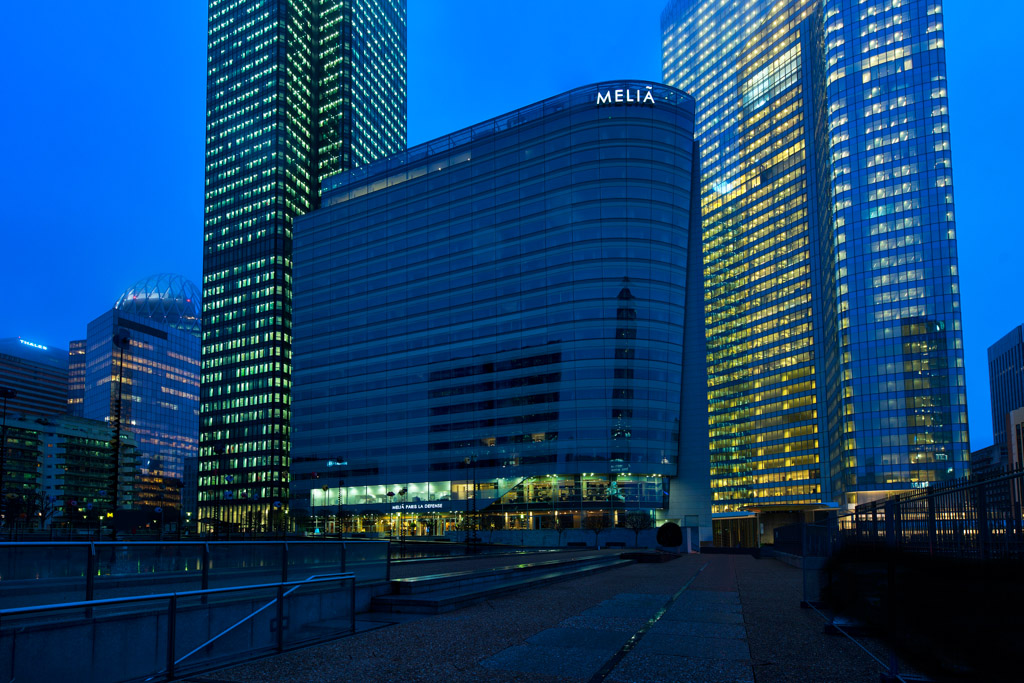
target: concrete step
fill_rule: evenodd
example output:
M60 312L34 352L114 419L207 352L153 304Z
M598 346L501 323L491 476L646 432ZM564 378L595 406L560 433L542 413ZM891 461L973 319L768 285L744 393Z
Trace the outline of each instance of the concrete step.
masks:
M415 594L394 594L374 597L373 604L374 611L423 614L437 614L454 610L504 593L585 576L601 571L633 564L634 560L624 560L614 556L605 556L599 560L583 563L575 563L571 566L548 567L546 571L534 571L521 574L506 574L504 579Z
M563 568L579 567L606 561L617 556L604 554L555 559L517 565L479 570L469 570L435 574L392 580L392 594L410 595L461 588L508 580L515 576L523 576L533 573L541 573Z

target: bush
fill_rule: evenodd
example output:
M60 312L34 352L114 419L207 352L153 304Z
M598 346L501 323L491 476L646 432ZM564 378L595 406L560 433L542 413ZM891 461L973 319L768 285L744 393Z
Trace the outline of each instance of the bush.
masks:
M667 522L658 528L656 538L658 544L662 546L672 548L681 546L683 542L682 530L678 524L671 522Z

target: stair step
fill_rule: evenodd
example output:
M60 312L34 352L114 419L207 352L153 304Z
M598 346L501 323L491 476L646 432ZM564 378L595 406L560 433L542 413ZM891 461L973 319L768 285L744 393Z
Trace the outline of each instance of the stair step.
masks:
M397 594L378 596L373 599L373 607L375 611L406 613L436 614L450 611L504 593L574 578L605 570L633 564L634 560L624 560L614 556L606 557L605 561L582 563L572 567L552 568L545 572L533 572L503 580L418 594Z
M484 584L507 580L512 576L522 576L535 572L547 572L560 568L578 567L608 561L612 556L606 554L553 560L480 570L470 570L428 575L392 580L392 592L401 595L412 595Z

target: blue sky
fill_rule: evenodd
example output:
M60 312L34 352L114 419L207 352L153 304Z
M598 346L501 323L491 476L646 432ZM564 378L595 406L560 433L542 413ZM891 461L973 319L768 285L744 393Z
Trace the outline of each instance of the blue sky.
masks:
M0 55L7 66L0 118L4 162L0 167L2 249L0 286L6 295L0 337L19 336L59 348L84 335L86 323L104 311L133 282L155 272L179 272L201 282L205 81L206 2L195 0L167 2L84 2L10 3L0 24ZM660 0L522 0L514 4L465 0L409 0L409 143L416 144L585 83L616 78L660 79ZM1015 130L1024 97L1016 84L1024 4L1008 0L986 3L984 12L965 0L945 0L945 23L971 439L973 449L991 444L986 348L1013 326L1024 323L1024 302L1017 254L1024 253L1024 233L1014 201L1020 191L1024 143Z

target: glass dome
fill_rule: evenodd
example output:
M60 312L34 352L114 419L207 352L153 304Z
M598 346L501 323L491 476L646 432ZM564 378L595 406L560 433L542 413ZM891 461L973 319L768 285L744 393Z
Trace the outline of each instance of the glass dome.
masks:
M199 336L201 315L201 293L194 283L179 274L160 273L140 280L126 290L116 302L114 308L120 311L151 319Z

